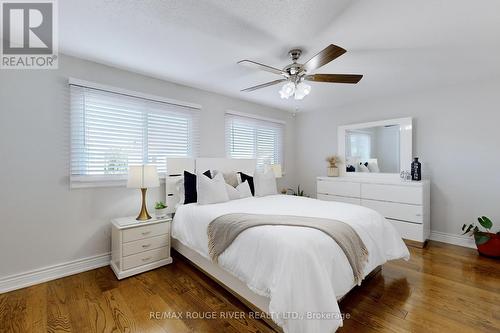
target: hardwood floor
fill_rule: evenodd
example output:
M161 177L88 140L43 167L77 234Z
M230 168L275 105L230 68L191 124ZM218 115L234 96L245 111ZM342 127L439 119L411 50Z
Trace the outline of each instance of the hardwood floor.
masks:
M0 295L0 332L169 332L273 332L263 321L249 318L247 308L238 300L177 255L171 265L120 281L116 279L109 267L102 268ZM410 248L412 256L410 262L398 261L383 265L382 272L349 294L341 304L342 311L349 316L340 332L500 332L500 261L481 257L473 250L431 241L426 249ZM233 314L234 318L201 319L187 316L189 312ZM177 314L177 318L150 318L151 314L160 315L165 312Z

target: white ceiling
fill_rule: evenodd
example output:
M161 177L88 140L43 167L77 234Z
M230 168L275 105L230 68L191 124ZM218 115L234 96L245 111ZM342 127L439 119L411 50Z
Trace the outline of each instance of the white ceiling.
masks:
M500 1L496 0L358 0L176 0L66 0L59 1L60 15L60 49L63 53L172 81L288 110L327 110L340 105L363 99L382 97L457 84L467 80L478 81L500 78ZM286 52L293 47L304 48L303 62L331 43L336 44L348 50L343 56L316 71L318 73L342 73L365 74L363 80L357 85L314 83L311 94L301 101L281 100L278 95L279 85L248 93L241 93L240 89L280 78L272 74L258 72L235 64L242 59L249 59L280 68L290 63Z

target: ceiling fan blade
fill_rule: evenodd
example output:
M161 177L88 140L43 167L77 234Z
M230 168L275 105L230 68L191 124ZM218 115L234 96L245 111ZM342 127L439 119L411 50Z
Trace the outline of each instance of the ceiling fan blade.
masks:
M247 67L251 68L265 71L280 75L285 74L282 70L269 66L259 63L249 60L242 60L237 63Z
M340 47L333 44L331 44L321 51L304 64L304 68L308 73L328 63L337 58L346 52L346 50Z
M315 74L313 75L307 75L305 76L305 80L318 82L339 83L355 84L357 83L362 79L363 75L351 74Z
M262 84L251 87L241 90L243 92L250 92L259 89L277 84L283 82L288 81L285 79L278 79L280 80L276 80L272 81Z

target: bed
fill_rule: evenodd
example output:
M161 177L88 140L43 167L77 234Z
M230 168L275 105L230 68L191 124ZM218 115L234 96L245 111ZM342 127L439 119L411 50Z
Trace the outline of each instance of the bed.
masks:
M264 319L276 329L289 333L308 332L332 332L342 325L342 318L337 301L345 296L356 285L351 268L344 253L334 240L319 230L306 227L268 225L251 228L242 232L220 256L217 265L211 261L208 252L207 228L211 221L224 214L239 213L282 215L335 219L349 224L361 238L369 253L368 260L363 273L365 277L377 271L385 261L409 257L409 252L399 235L390 223L377 212L361 206L286 195L276 195L238 199L216 204L202 205L196 204L174 205L179 196L173 183L179 176L167 177L166 192L170 207L176 207L172 228L172 247L254 310L267 314ZM215 170L252 172L255 168L255 160L205 159L167 160L167 170L184 169L195 171ZM180 173L176 171L168 171L170 175Z

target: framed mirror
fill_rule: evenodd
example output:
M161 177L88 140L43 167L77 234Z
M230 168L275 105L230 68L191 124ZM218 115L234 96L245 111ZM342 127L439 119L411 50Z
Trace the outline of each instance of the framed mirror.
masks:
M338 152L342 162L340 166L340 172L341 176L354 177L399 177L401 171L405 170L409 170L412 159L412 117L379 121L373 122L339 126L338 131Z

